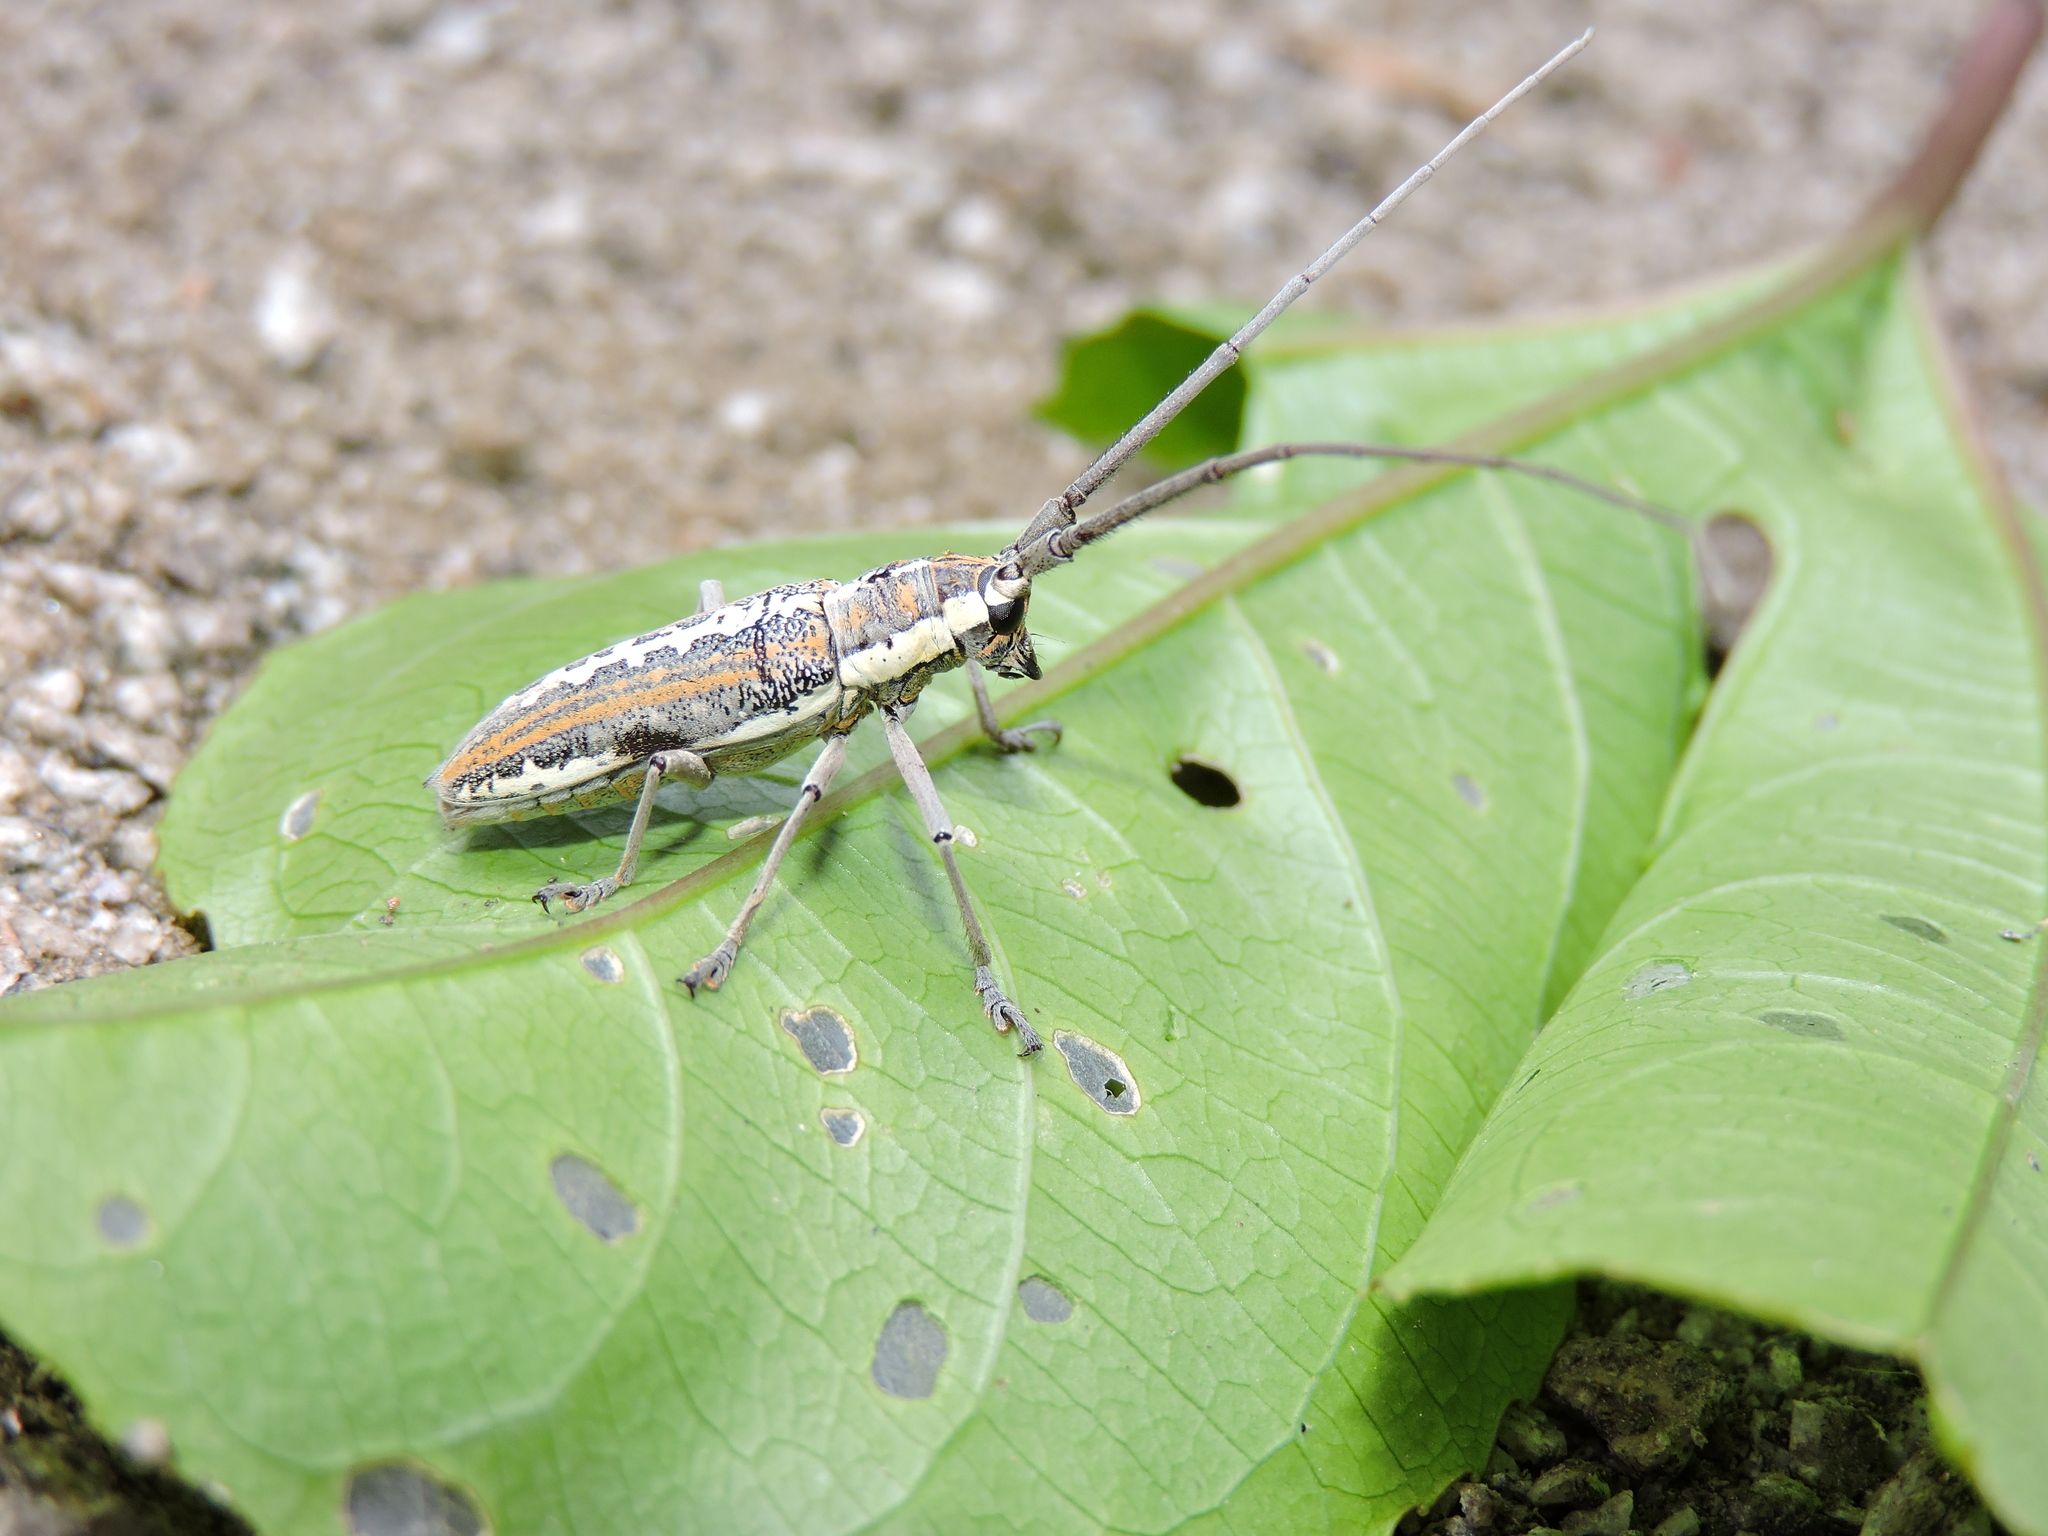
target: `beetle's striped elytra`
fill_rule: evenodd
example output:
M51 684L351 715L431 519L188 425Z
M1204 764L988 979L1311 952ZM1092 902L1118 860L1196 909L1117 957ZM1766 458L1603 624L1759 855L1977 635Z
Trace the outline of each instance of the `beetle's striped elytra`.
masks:
M996 749L1015 753L1060 740L1056 721L1005 729L997 720L980 672L1034 679L1041 675L1025 622L1032 581L1115 529L1186 492L1246 468L1308 453L1424 460L1527 471L1671 522L1676 515L1546 466L1446 451L1357 444L1281 444L1215 459L1162 481L1083 521L1076 515L1094 491L1237 359L1248 344L1475 134L1588 44L1589 30L1475 121L1304 271L1060 495L1047 501L1014 542L991 558L950 554L890 563L847 583L819 580L781 586L727 603L717 582L705 582L697 614L560 667L515 693L475 727L428 781L451 828L635 801L636 811L616 873L581 885L550 882L533 899L583 911L631 882L658 785L672 776L702 788L716 776L755 774L810 743L823 743L745 901L718 948L678 980L693 995L722 983L788 849L845 760L847 735L871 713L879 715L887 743L954 890L982 1008L1000 1031L1016 1030L1026 1057L1042 1049L1040 1037L995 980L992 954L953 853L954 828L904 722L933 676L965 666L983 729Z
M756 773L821 736L845 732L881 702L912 703L931 677L973 658L999 675L1037 676L1035 655L1021 621L1024 598L1008 603L1006 633L997 634L981 587L1000 566L993 558L951 555L891 563L846 584L823 579L772 588L610 646L555 670L512 695L475 727L429 780L448 826L465 826L601 806L638 795L647 759L676 748L694 753L714 774Z

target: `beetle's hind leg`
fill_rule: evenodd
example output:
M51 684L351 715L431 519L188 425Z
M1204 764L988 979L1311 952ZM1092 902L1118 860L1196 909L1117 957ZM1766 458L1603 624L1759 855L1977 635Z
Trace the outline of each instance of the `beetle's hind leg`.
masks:
M714 771L696 754L681 750L671 750L650 756L627 841L616 873L579 886L553 881L537 890L531 898L551 913L551 901L560 899L569 912L577 913L597 904L632 881L659 784L665 776L679 778L699 789L711 784Z
M996 717L980 666L968 657L966 664L980 722L986 736L997 749L1006 753L1035 751L1039 745L1028 733L1040 731L1050 733L1050 746L1057 746L1064 735L1061 723L1053 720L1038 721L1013 729L1003 727Z

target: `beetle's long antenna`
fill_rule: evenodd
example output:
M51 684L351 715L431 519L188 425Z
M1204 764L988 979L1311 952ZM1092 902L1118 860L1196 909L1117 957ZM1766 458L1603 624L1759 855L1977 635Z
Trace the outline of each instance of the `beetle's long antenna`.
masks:
M1071 559L1077 551L1152 510L1194 490L1250 468L1304 456L1380 458L1508 471L1545 479L1625 509L1677 530L1696 543L1697 525L1679 513L1545 463L1502 456L1466 453L1447 449L1352 443L1281 443L1215 458L1160 480L1107 509L1072 526L1054 529L1015 551L1013 562L1027 580Z
M1061 495L1048 500L1010 549L1026 546L1050 530L1070 526L1079 507L1132 456L1152 440L1216 378L1237 362L1244 349L1444 164L1508 108L1587 46L1594 35L1590 28L1472 122L1317 259L1288 282L1248 323L1221 345L1171 393L1094 462Z

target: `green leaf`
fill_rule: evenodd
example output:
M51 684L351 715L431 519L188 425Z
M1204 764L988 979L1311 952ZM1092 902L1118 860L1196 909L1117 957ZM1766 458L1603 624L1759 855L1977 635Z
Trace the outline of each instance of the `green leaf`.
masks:
M1191 373L1250 311L1223 313L1138 310L1104 331L1068 340L1063 344L1061 378L1053 394L1035 407L1036 416L1100 447L1116 439ZM1147 458L1174 469L1233 450L1239 443L1247 384L1243 369L1224 374L1146 447Z
M275 657L188 770L162 834L172 887L237 948L12 1004L0 1040L9 1146L41 1150L0 1170L4 1322L68 1373L107 1424L163 1418L189 1471L221 1482L266 1530L332 1531L352 1473L396 1460L466 1491L498 1529L798 1528L1249 1524L1256 1529L1381 1527L1480 1458L1503 1402L1531 1389L1563 1322L1560 1291L1396 1308L1359 1298L1383 1255L1400 1252L1540 1016L1545 988L1633 877L1698 691L1684 549L1669 534L1548 485L1461 477L1246 578L1268 521L1158 521L1042 584L1033 617L1068 656L1045 683L1004 697L1011 716L1056 692L1068 735L1058 752L997 759L950 726L929 743L950 812L978 835L966 865L1017 994L1039 1020L1117 1052L1142 1096L1136 1115L1105 1115L1052 1052L1024 1065L977 1015L947 899L909 808L877 769L833 798L842 815L800 846L725 990L693 1003L671 980L717 938L757 844L726 854L719 825L781 804L787 785L735 782L658 821L644 899L558 929L522 898L545 877L609 864L623 812L451 838L417 782L487 705L549 664L676 613L704 574L740 589L917 550L915 535L726 552L627 575L417 598ZM1726 293L1571 333L1356 351L1345 387L1365 398L1459 375L1447 398L1498 412L1692 328L1735 302ZM877 1341L939 1336L945 1352L924 1399L876 1388ZM821 1078L781 1022L825 1008L851 1027L858 1068ZM634 1230L602 1240L565 1205L554 1170L566 1156L573 1179L631 1204ZM1227 770L1244 796L1229 812L1195 805L1166 772L1185 753ZM1605 423L1557 439L1560 460L1602 469ZM858 1109L866 1130L850 1149L825 1133L820 1111ZM1018 1287L1071 1305L1066 1322L1034 1321ZM918 718L966 719L964 695L944 687Z
M1015 994L1073 1052L1113 1051L1135 1112L1112 1114L1055 1052L1022 1064L977 1015L946 889L875 741L794 855L726 989L693 1003L671 980L716 941L763 839L725 852L720 827L786 800L787 782L719 784L661 818L639 899L558 927L522 899L541 879L610 866L624 811L450 838L417 781L492 702L549 665L676 614L706 574L737 590L920 550L909 535L755 548L614 576L417 599L277 656L192 764L163 832L171 883L230 947L202 959L42 993L0 1013L0 1289L7 1327L66 1371L108 1425L163 1418L187 1471L219 1481L266 1530L334 1532L345 1503L422 1472L462 1492L497 1529L1379 1530L1481 1459L1503 1403L1531 1390L1563 1326L1564 1290L1528 1284L1465 1301L1390 1300L1370 1284L1408 1250L1554 999L1569 990L1639 879L1701 690L1685 547L1669 532L1544 482L1298 464L1247 489L1236 521L1155 521L1045 580L1033 609L1056 667L998 700L1010 720L1057 702L1066 741L1028 759L975 751L963 692L939 687L920 716L950 814L977 834L966 866ZM1299 332L1257 358L1244 408L1250 435L1407 434L1526 451L1689 510L1787 508L1922 469L1929 417L1885 415L1877 469L1833 436L1894 346L1896 286L1876 236L1823 264L1568 328L1340 346ZM1241 803L1213 811L1176 790L1168 768L1188 755L1230 775ZM852 1071L815 1070L801 1040L822 1031L858 1051Z
M1762 351L1697 403L1699 435L1726 445L1720 500L1755 517L1777 551L1772 591L1717 686L1666 809L1655 861L1613 919L1587 968L1480 1133L1420 1241L1383 1281L1390 1295L1467 1291L1589 1271L1629 1276L1922 1361L1952 1448L2013 1529L2048 1531L2048 1473L2038 1429L2048 1402L2048 1107L2034 1070L2041 1034L2044 886L2042 585L2019 519L1971 457L1918 274L1904 272L1830 333L1802 324L1770 350L1805 383L1775 411L1761 383L1774 358Z

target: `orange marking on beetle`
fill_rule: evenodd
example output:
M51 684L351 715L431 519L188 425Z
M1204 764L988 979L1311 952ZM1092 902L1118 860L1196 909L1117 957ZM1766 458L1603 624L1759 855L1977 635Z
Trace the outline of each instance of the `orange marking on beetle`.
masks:
M698 694L749 683L768 684L774 679L747 655L748 665L730 665L714 673L661 667L657 675L669 683L634 675L593 690L585 689L547 709L510 722L504 731L479 741L450 762L439 780L461 779L572 729L610 718L626 708L659 706ZM830 664L829 640L823 633L793 642L778 642L767 649L770 665L789 654L808 655L822 666Z

